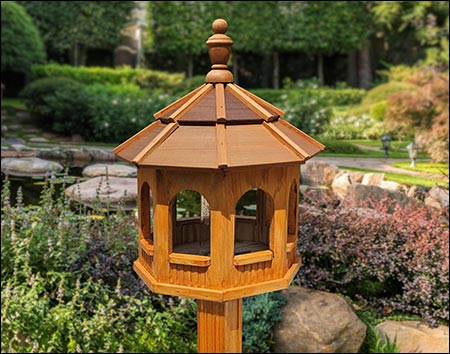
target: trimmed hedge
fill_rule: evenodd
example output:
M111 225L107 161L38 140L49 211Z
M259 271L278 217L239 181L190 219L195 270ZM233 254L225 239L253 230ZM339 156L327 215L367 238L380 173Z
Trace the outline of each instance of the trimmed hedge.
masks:
M63 77L68 78L83 84L95 84L95 83L116 85L123 84L133 84L148 90L157 89L161 89L170 91L175 90L181 85L184 80L184 74L180 73L171 73L146 69L135 69L128 67L115 68L99 67L75 67L69 65L49 64L33 66L32 71L32 80L50 77Z
M110 142L122 142L152 122L154 113L173 102L176 98L155 90L149 93L134 85L129 84L119 85L103 85L99 84L83 85L71 79L61 77L59 78L45 78L34 81L21 92L21 96L27 99L26 104L28 108L46 118L54 131L70 135L76 133L82 135L85 139Z
M285 97L292 98L298 98L303 99L307 97L310 98L320 98L326 106L336 106L355 105L360 103L366 95L366 91L359 89L335 89L320 88L316 89L282 89L278 90L270 89L256 89L250 90L256 95L273 104L281 103Z

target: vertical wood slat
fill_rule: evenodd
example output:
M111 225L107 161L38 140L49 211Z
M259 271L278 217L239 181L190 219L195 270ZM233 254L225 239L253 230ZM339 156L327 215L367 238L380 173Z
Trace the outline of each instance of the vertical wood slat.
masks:
M197 300L198 332L198 353L242 353L242 298L224 302L215 302L204 300Z

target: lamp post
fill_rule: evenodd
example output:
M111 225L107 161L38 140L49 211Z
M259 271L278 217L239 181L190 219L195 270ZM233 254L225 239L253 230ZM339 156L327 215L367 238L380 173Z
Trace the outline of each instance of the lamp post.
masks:
M386 134L384 134L381 138L382 146L384 150L384 156L387 157L389 156L389 149L391 140L392 140L390 136Z
M418 149L420 148L419 145L416 144L414 140L405 148L408 150L408 153L411 160L411 167L415 168L416 166L416 160Z

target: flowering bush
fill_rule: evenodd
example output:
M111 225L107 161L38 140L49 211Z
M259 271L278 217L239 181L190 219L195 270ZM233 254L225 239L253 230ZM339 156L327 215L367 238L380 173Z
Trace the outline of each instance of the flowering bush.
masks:
M340 114L332 116L327 126L323 128L322 137L333 139L378 139L383 134L384 128L384 123L375 119L369 114L364 113L360 115L352 115Z
M304 286L343 293L356 300L360 300L377 307L380 313L385 314L397 310L419 315L432 324L439 320L449 321L449 238L448 219L443 220L442 215L423 207L409 205L403 208L397 202L385 199L379 202L345 200L341 203L328 198L309 200L307 193L300 212L299 240L299 251L303 259L303 264L297 276L297 281Z
M316 135L321 133L325 125L329 122L331 114L331 109L327 105L324 95L319 94L317 95L308 95L303 92L298 92L295 94L281 96L282 102L279 106L284 108L285 114L284 119L285 119L306 133Z

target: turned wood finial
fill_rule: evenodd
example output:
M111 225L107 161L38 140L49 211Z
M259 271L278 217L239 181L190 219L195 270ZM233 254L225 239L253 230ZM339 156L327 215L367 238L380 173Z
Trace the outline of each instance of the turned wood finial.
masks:
M207 75L205 79L206 83L230 83L234 82L234 78L232 74L228 69L227 63L231 53L231 47L233 43L232 39L225 34L228 28L228 25L226 21L222 19L217 19L213 22L212 27L214 34L206 42L208 48L210 59L212 63L211 70Z

